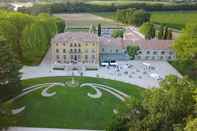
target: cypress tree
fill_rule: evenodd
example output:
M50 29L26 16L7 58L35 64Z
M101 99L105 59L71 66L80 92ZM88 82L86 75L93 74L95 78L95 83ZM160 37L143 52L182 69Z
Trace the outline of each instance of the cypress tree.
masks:
M168 36L168 27L165 27L163 37L164 40L166 40Z
M172 40L172 30L168 29L167 38L168 40Z
M98 24L98 35L100 38L101 34L101 24Z
M164 29L164 25L161 25L159 29L158 35L158 39L163 39Z
M16 60L15 56L17 56L12 53L12 50L9 45L4 38L0 37L0 102L14 96L21 91L20 88L21 88L20 83L20 75L19 70L21 67L21 66L17 60Z

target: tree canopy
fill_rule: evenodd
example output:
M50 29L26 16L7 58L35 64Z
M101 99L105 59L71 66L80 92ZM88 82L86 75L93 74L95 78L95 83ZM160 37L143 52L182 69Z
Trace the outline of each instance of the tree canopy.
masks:
M8 11L4 11L0 10L0 35L2 35L7 41L7 43L11 45L13 52L16 56L18 60L19 60L24 64L38 64L46 51L48 50L50 39L57 33L59 33L64 31L65 25L64 20L61 19L54 16L50 16L47 14L40 14L36 16L15 12Z
M127 9L117 10L115 17L116 20L121 22L125 24L131 25L138 26L142 25L143 23L149 21L150 19L150 14L146 12L143 10L139 10L128 8L130 9Z
M108 130L112 129L114 131L141 131L145 130L152 131L168 131L183 130L186 125L187 119L192 116L195 117L195 108L196 102L194 98L194 94L193 92L195 88L194 84L186 78L178 78L175 76L167 76L161 83L159 88L154 88L146 90L142 101L137 101L134 99L128 102L128 110L123 112L116 116L116 119L109 128Z
M153 24L149 22L147 22L143 24L140 28L140 31L143 35L144 33L144 35L146 39L150 39L155 38L155 33L156 31Z
M197 23L191 23L187 25L186 24L186 28L183 31L183 32L180 36L175 42L173 46L173 48L176 52L176 56L177 55L179 59L184 60L192 60L197 61Z

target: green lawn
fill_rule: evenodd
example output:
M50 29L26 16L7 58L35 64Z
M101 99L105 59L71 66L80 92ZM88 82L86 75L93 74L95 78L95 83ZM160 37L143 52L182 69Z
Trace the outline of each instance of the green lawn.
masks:
M190 22L197 22L197 11L166 11L162 12L151 12L151 21L155 23L164 24L165 24L171 27L175 28L180 29L184 28L185 25Z
M164 11L160 12L162 11L158 11L156 12L150 12L151 14L151 20L153 23L160 24L165 24L172 28L180 29L184 28L187 23L192 22L197 22L197 11ZM96 15L103 17L114 19L115 12L103 12L99 13L93 13Z
M43 97L41 94L42 89L34 92L16 101L15 105L20 106L26 105L26 110L18 116L23 119L16 125L18 126L37 127L60 128L67 128L90 129L104 129L108 125L109 125L112 120L114 115L113 110L114 108L118 109L119 107L124 108L125 104L114 96L102 90L103 96L98 99L94 99L87 96L88 92L92 93L96 92L90 88L71 88L57 87L49 90L52 91L56 91L57 95L50 97ZM134 97L141 99L144 89L133 85L121 82L110 80L94 78L86 77L75 77L75 79L82 83L88 82L97 83L110 86L131 96L131 98ZM21 81L24 88L32 85L44 83L49 82L64 82L72 79L69 77L52 77L48 78L40 78Z

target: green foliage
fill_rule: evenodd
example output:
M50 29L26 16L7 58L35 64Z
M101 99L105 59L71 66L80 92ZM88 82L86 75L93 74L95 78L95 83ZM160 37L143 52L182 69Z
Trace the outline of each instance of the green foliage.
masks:
M124 31L122 30L113 30L112 35L113 38L119 38L117 37L123 38Z
M195 62L196 64L197 58L197 23L191 23L186 26L186 27L183 31L183 32L175 42L173 45L173 49L174 49L178 58L182 60L191 60Z
M197 127L197 118L194 119L189 121L186 126L185 129L185 131L196 131Z
M0 37L0 104L1 102L1 101L9 98L13 96L14 96L21 91L20 88L20 76L19 69L22 67L16 59L14 54L13 54L11 49L9 45L4 38Z
M101 24L98 24L98 36L101 36Z
M145 22L149 21L150 18L150 14L142 10L131 9L131 8L129 9L117 10L115 17L117 21L121 22L125 24L131 25L131 24L136 26L140 26L141 25Z
M186 123L186 119L190 116L194 115L194 106L196 102L193 97L193 91L195 87L192 82L185 78L178 78L175 76L167 76L161 83L159 88L153 88L148 90L144 93L144 97L143 101L136 104L136 102L131 102L130 110L125 115L119 114L121 115L117 118L121 117L123 119L116 119L120 125L112 125L117 129L120 127L127 127L130 128L123 131L140 131L144 130L153 131L168 131L183 130L184 127Z
M65 26L64 21L59 18L51 16L47 14L41 14L37 16L33 16L16 12L6 11L1 11L0 9L0 35L2 35L7 41L7 43L11 45L13 52L20 61L24 64L38 64L46 51L48 48L50 40L57 32L63 32Z
M135 55L137 55L139 49L141 49L137 46L127 46L127 50L128 54L132 60L133 59L135 58Z
M144 34L146 39L151 39L155 37L155 32L156 32L153 24L152 24L148 22L144 23L140 28L140 32Z
M0 120L0 130L2 130L8 128L10 126L12 126L16 124L19 119L15 116L11 114L11 109L13 109L13 104L11 102L8 101L6 102L1 103L0 101L0 117L1 115Z

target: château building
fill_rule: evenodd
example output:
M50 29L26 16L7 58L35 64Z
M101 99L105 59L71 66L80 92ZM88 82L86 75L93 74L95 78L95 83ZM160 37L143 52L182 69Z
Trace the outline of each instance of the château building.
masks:
M85 68L83 69L93 68L97 68L99 65L99 38L96 34L81 32L67 32L59 34L58 34L53 38L51 42L52 52L52 60L54 64L55 65L59 66L60 65L65 65L65 68L74 69L78 69Z

